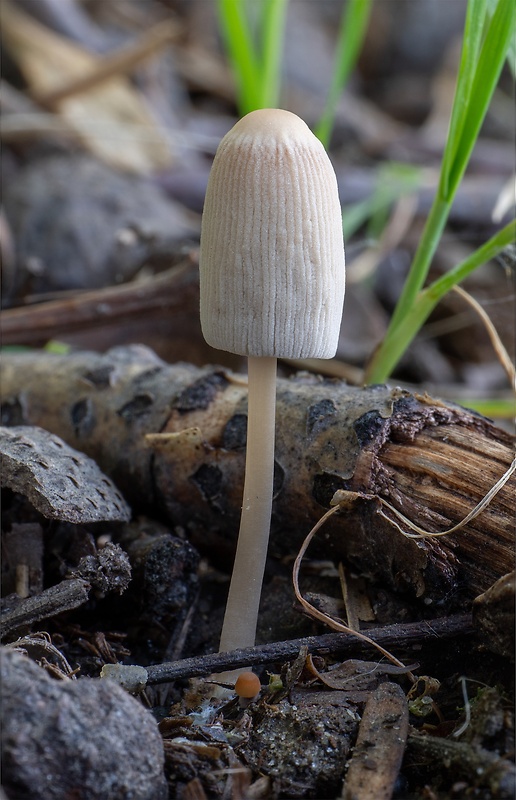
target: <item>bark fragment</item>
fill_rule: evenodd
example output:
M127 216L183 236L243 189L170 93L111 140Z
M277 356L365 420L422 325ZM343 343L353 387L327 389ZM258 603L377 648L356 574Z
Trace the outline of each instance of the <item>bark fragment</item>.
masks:
M43 429L35 427L19 426L10 428L0 428L0 449L2 457L2 485L27 497L33 505L43 516L75 523L87 523L105 521L127 521L130 517L129 507L110 479L101 473L96 464L82 453L74 450L56 436Z
M400 686L391 682L381 684L370 696L366 704L360 725L357 740L349 766L341 797L348 800L390 800L402 761L408 730L408 708L404 693Z

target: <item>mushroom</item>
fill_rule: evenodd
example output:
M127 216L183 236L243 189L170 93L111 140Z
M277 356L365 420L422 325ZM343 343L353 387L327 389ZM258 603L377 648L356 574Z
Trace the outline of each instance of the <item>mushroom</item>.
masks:
M244 671L239 674L235 683L235 692L239 699L239 705L244 708L257 699L261 690L261 685L260 680L256 674L251 671Z
M262 109L247 114L228 132L219 145L209 178L202 220L200 252L201 325L205 341L214 348L248 356L248 417L244 493L240 530L219 649L224 651L255 645L258 611L267 553L273 494L276 379L277 358L330 358L336 355L344 297L345 267L341 210L335 173L323 145L297 115L281 109Z

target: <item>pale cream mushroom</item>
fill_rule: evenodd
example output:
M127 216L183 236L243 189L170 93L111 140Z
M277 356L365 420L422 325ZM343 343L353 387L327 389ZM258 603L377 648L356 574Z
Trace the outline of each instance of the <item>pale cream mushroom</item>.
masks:
M277 358L332 358L336 353L344 298L345 268L341 210L335 173L324 147L300 118L285 110L265 109L246 114L228 133L219 145L209 178L202 221L200 256L201 323L206 342L215 348L248 356L248 423L244 494L240 530L219 650L230 650L254 645L259 605L267 552L273 493L276 375Z

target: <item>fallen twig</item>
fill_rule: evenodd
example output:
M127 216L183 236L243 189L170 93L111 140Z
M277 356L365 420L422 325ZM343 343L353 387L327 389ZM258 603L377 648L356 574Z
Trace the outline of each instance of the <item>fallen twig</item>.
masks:
M28 598L22 601L14 607L2 613L0 617L1 632L3 636L18 628L53 616L58 613L80 607L88 600L91 586L87 581L79 578L65 580L33 597Z
M254 647L196 657L147 667L148 685L170 682L182 678L199 677L244 666L252 666L272 663L297 656L301 647L306 646L309 652L318 654L341 653L349 655L366 650L370 651L372 646L357 639L355 635L340 633L331 633L262 645ZM473 631L470 614L458 614L440 619L403 624L396 624L368 630L369 637L386 646L395 645L406 647L432 640L453 638L459 635L471 635Z
M318 521L339 488L355 494L356 500L345 513L334 514L327 522L324 540L312 543L319 555L351 565L355 571L393 590L433 602L458 594L473 599L514 567L514 475L464 531L449 536L414 541L401 535L392 518L387 520L380 513L386 501L427 532L440 532L462 520L510 467L514 454L512 437L479 416L431 398L385 387L358 388L301 374L292 380L278 379L276 461L278 465L270 543L279 556L297 553L307 530ZM116 348L103 355L82 352L59 357L45 352L5 354L2 360L2 402L6 425L37 425L55 433L73 447L90 455L128 498L136 514L152 505L171 523L188 529L189 541L207 557L236 539L241 509L247 403L247 392L239 377L214 366L200 369L185 364L167 365L144 347Z

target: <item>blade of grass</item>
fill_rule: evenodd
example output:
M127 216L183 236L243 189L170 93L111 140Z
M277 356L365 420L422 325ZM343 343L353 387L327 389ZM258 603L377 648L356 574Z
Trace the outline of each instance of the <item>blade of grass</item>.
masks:
M460 110L452 113L452 120L443 158L439 187L427 220L406 281L391 320L386 336L374 355L367 370L367 379L376 382L383 379L390 374L382 362L397 363L399 354L394 359L389 353L399 325L403 324L405 317L413 314L415 301L427 277L431 262L443 232L455 194L466 168L505 60L516 20L516 5L506 0L500 0L489 23L479 50L477 25L470 22L474 9L485 17L485 0L469 0L467 16L467 32L472 30L473 43L465 41L454 103L461 106Z
M469 58L475 60L474 66L468 63L459 74L454 104L468 103L462 112L464 120L461 125L457 120L450 130L444 152L439 186L408 276L391 321L390 330L394 328L412 305L414 298L425 282L431 262L443 232L456 191L466 168L502 68L516 17L516 6L506 0L499 0L498 7L490 22L479 57L477 48L464 45ZM478 9L485 0L470 0L468 11L472 8ZM462 81L466 81L471 90L462 89ZM456 154L451 160L449 152ZM474 69L475 75L469 74Z
M423 291L437 304L454 286L459 284L474 270L495 257L507 247L514 243L516 236L516 220L512 220L479 248L472 253L464 260L436 280Z
M514 36L516 21L516 4L508 0L499 0L498 5L487 26L486 34L481 47L471 85L468 103L465 112L462 129L456 145L454 157L449 166L449 173L445 176L447 184L440 189L444 196L452 198L461 180L470 157L506 59L509 47ZM448 193L444 194L444 188L448 188Z
M422 174L420 169L411 165L395 162L389 162L381 167L378 171L375 189L368 198L343 208L343 227L345 239L349 239L365 222L379 213L386 211L391 205L402 197L416 190L420 183Z
M315 130L316 134L327 149L333 127L339 98L360 53L365 35L372 5L372 0L348 0L342 13L336 50L334 69L326 103L320 120Z
M516 35L513 36L511 44L508 51L507 58L507 62L508 66L511 71L513 78L516 78ZM493 14L497 4L497 0L488 0L488 12L491 16Z
M497 233L483 245L472 253L464 260L436 280L424 290L420 291L415 299L411 308L391 335L388 349L380 362L374 365L374 371L369 368L366 371L366 383L380 383L385 382L424 323L438 303L453 287L461 282L475 269L494 258L514 241L516 234L516 222L512 221Z
M467 7L463 38L463 43L454 101L449 126L448 139L443 156L441 175L441 184L443 197L448 197L448 183L456 148L464 127L464 121L471 95L471 89L473 82L484 25L487 4L486 0L470 0Z
M219 22L226 50L237 85L237 104L242 115L260 107L260 87L259 83L260 67L258 58L243 4L240 0L217 0L217 10Z
M473 410L482 415L491 419L502 419L511 420L515 418L516 414L516 400L513 398L488 398L484 399L480 398L460 398L454 402L460 405Z
M263 8L261 24L261 39L262 45L260 87L260 106L266 108L277 107L279 103L281 80L281 68L282 46L284 35L288 0L263 0Z

